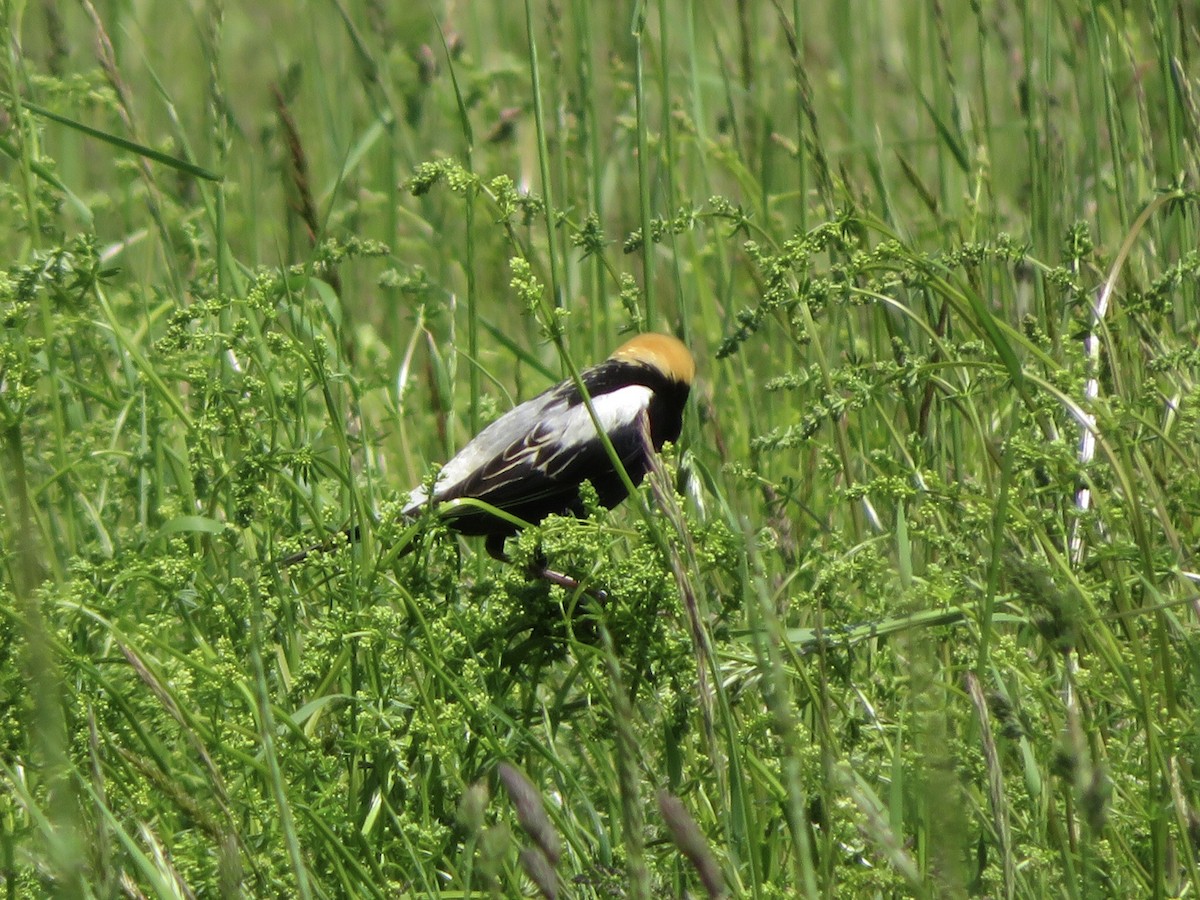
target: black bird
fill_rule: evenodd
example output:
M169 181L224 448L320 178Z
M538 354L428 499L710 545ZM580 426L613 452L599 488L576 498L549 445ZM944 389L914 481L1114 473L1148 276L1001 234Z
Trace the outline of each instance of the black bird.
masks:
M442 468L430 492L416 488L402 514L415 517L428 503L445 509L440 513L449 527L465 535L485 535L488 553L502 560L504 541L520 529L516 524L471 504L447 505L450 500L476 499L533 525L552 514L581 513L580 486L590 480L603 506L611 509L627 497L627 489L604 446L575 380L568 379L510 410L480 432ZM684 408L695 373L695 361L684 343L671 336L644 332L621 345L604 361L582 371L580 377L601 428L607 434L633 485L640 484L649 466L644 427L655 452L680 435ZM309 549L283 560L288 564L304 559ZM357 538L357 528L346 533L352 539Z

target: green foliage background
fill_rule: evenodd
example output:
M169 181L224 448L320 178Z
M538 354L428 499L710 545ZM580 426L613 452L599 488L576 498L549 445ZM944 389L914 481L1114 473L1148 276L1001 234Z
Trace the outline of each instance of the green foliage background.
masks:
M0 455L0 895L23 896L951 896L1184 896L1197 891L1200 460L1197 445L1199 7L1187 1L1020 3L557 2L388 4L370 0L266 3L0 3ZM632 503L524 533L505 567L431 522L398 519L406 491L508 406L606 354L632 329L676 332L694 349L701 371L681 439ZM277 560L347 521L364 523L364 541L285 570ZM588 587L573 593L525 577L541 556Z

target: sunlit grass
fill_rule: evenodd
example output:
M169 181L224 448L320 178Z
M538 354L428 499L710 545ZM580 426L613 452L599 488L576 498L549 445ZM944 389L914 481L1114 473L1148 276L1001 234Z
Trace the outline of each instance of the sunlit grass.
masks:
M849 4L544 4L398 8L369 1L256 10L149 3L4 8L0 98L1 347L0 890L7 896L345 896L554 894L576 896L1183 896L1197 889L1197 775L1198 309L1196 16L1182 7ZM695 350L701 372L680 440L632 503L579 520L553 519L511 543L507 567L429 521L401 521L404 496L488 420L609 351L635 329L676 332ZM284 569L277 560L353 522L364 540ZM575 595L525 578L541 557L585 582Z

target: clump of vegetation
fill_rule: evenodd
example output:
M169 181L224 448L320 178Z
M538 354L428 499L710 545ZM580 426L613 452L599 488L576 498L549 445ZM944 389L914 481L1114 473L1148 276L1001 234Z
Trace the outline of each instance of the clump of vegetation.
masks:
M15 6L0 13L0 248L0 891L6 896L368 896L538 893L543 896L1178 896L1198 885L1197 615L1200 520L1196 77L1188 62L1195 12L1078 3L1059 10L860 4L855 14L742 3L736 16L662 3L619 14L588 3L393 8L371 1L298 9L289 29L264 12L197 6L191 30L162 29L176 8ZM673 331L693 348L701 369L681 439L622 508L548 520L510 541L505 565L426 518L402 519L407 494L487 422L640 330ZM543 561L581 581L573 592L527 577ZM327 535L329 547L291 568L278 561Z

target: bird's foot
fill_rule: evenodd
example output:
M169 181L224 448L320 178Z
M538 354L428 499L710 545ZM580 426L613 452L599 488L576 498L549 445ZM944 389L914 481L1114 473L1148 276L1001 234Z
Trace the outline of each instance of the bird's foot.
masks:
M597 588L587 587L577 579L569 575L544 567L531 569L531 575L570 592L581 592L601 604L607 602L608 597L605 591Z

